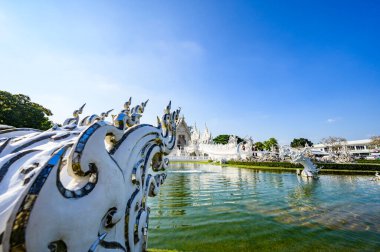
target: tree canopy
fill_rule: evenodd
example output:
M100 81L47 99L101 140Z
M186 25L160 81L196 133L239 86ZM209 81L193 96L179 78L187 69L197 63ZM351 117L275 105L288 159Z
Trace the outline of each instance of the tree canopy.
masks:
M375 136L371 137L371 146L374 148L380 148L380 136Z
M52 123L47 116L52 116L52 112L48 109L37 103L32 102L28 96L21 94L12 94L8 92L4 91L0 91L0 124L4 124L9 125L16 127L22 127L33 128L37 129L46 130L52 127Z
M337 153L340 149L341 151L342 146L346 144L347 142L347 140L346 139L342 137L338 137L330 136L331 137L323 138L321 141L321 143L326 145L329 149L330 153L331 152Z
M213 139L214 143L219 144L227 144L229 140L230 136L234 136L235 135L221 134L223 135L219 135ZM237 137L237 142L239 143L245 140L243 140L243 139L237 136L234 137Z
M257 151L263 151L265 148L264 144L261 142L256 142L255 145Z
M264 148L264 149L269 151L270 149L271 151L273 145L273 147L277 147L278 145L278 143L277 139L272 137L273 138L270 138L267 140L263 142Z
M290 145L293 148L300 148L305 147L306 143L309 146L313 146L313 143L309 140L305 138L297 138L293 139L293 140Z

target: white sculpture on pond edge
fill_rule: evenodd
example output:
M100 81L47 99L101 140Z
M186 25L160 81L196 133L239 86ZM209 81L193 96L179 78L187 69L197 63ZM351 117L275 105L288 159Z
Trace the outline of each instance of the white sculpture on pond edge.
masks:
M371 179L375 181L380 181L380 174L377 172L376 171L374 178Z
M103 120L110 111L104 113L100 116L94 115L79 121L79 116L82 112L84 106L74 113L74 118L67 119L62 127L55 125L52 129L42 132L38 130L13 128L0 130L0 251L34 251L38 252L49 251L107 251L111 249L121 251L144 251L147 247L149 208L147 204L147 196L155 196L166 177L165 170L169 161L164 157L174 148L176 132L176 123L180 110L170 112L171 104L165 109L163 117L159 119L157 127L146 124L138 124L147 102L130 109L131 100L129 100L122 111L115 117L112 124Z
M308 149L306 146L304 149L300 150L296 150L292 149L288 146L282 146L280 149L280 159L284 159L285 155L290 157L292 162L295 163L299 163L305 168L298 175L305 177L317 178L320 170L311 160L310 158L306 156L307 151L308 153Z

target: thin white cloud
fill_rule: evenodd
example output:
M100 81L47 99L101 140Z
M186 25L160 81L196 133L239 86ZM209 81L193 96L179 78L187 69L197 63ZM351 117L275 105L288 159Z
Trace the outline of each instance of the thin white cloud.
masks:
M330 119L327 119L327 123L332 123L336 122L336 120L332 118L328 118Z
M68 29L63 30L69 44L57 43L57 37L50 33L44 34L43 30L50 26L36 28L26 23L24 18L16 12L10 10L6 11L0 10L0 46L0 67L1 71L0 78L1 88L12 93L20 93L28 95L35 101L52 110L54 114L51 119L57 122L61 122L83 103L87 103L84 113L100 113L114 107L116 113L122 109L125 101L131 96L133 105L150 98L144 119L155 122L156 115L161 115L169 100L173 100L173 107L179 106L186 107L185 104L191 104L200 84L198 71L202 69L201 60L205 50L199 42L191 39L182 39L160 32L156 33L144 32L143 25L139 34L125 32L131 36L120 37L128 43L121 44L115 42L113 47L101 48L102 42L88 48L85 40L78 38L74 45L76 30L87 32L89 27L82 23L72 32ZM95 42L102 30L98 28L88 34ZM188 114L192 114L192 107L188 106ZM104 50L93 50L98 47ZM91 23L90 28L96 26Z
M5 53L5 57L0 59L0 68L7 69L0 77L0 83L5 83L2 89L15 93L22 93L28 95L35 101L52 110L54 114L51 120L61 122L83 103L87 102L85 113L99 113L114 108L117 113L127 99L132 95L134 104L150 99L149 106L145 117L148 121L155 121L155 116L160 115L169 100L173 100L173 106L181 106L186 96L192 92L191 79L187 76L192 76L195 70L192 66L196 64L192 58L199 59L197 54L194 58L192 50L200 50L194 41L192 49L180 47L181 42L166 42L165 50L156 52L148 47L143 50L119 55L111 54L106 55L96 54L77 54L50 48L43 49L38 47L35 52L23 48L16 53Z
M335 118L329 118L325 121L330 124L331 124L335 123L341 119L338 117Z

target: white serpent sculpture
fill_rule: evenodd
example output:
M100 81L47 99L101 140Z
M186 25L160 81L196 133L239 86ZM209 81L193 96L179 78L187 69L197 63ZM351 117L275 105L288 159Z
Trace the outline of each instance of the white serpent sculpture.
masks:
M55 126L49 130L42 132L37 130L11 128L0 130L0 251L29 251L33 252L54 251L62 252L67 251L145 251L147 247L149 208L147 204L147 196L155 196L166 177L165 170L169 162L165 157L175 146L176 126L180 110L171 111L171 102L166 108L156 127L148 124L140 124L140 119L147 102L130 109L131 100L129 100L122 111L114 117L112 123L104 121L110 111L97 115L86 117L79 121L79 116L82 112L83 106L74 112L74 118L67 119L62 127Z
M318 174L321 168L319 168L312 162L310 158L307 157L305 153L309 150L306 146L304 149L300 150L294 150L289 147L291 146L282 146L280 149L280 158L284 160L285 156L289 156L290 157L292 162L301 164L304 168L299 175L303 177L314 178L318 178Z

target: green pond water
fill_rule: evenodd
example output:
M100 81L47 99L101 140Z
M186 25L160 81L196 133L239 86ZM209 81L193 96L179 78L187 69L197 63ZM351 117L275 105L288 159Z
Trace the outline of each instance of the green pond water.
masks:
M157 197L149 199L150 211L148 248L169 249L184 251L350 251L380 251L380 182L371 181L372 176L321 175L318 180L306 180L288 172L272 172L259 170L196 164L172 164L168 170L168 176Z

